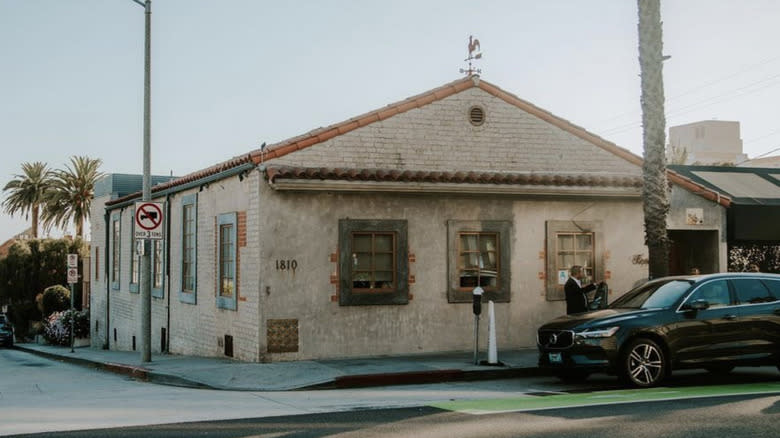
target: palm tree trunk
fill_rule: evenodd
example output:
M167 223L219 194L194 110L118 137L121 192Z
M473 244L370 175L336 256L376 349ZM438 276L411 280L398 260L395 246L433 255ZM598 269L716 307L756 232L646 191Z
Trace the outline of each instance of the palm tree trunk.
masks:
M649 253L649 278L655 278L669 274L669 242L666 227L667 214L669 210L668 187L664 149L665 145L665 121L662 64L662 25L660 15L660 0L638 0L639 29L639 57L641 73L641 104L643 115L643 137L644 151L643 174L643 207L645 222L645 239Z
M37 239L38 237L39 210L41 208L37 205L34 205L31 210L31 234L33 239Z

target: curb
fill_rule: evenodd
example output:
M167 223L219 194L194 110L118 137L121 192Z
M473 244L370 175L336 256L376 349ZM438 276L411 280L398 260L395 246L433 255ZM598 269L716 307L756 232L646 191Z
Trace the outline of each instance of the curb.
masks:
M320 383L291 386L285 389L251 388L236 388L211 385L176 375L162 373L143 367L110 362L104 362L48 352L17 345L13 348L56 361L66 362L127 376L134 379L162 385L199 389L242 391L284 391L358 388L384 386L405 385L518 378L550 375L549 371L534 367L523 367L491 366L486 369L461 370L456 368L388 373L361 374L338 376Z

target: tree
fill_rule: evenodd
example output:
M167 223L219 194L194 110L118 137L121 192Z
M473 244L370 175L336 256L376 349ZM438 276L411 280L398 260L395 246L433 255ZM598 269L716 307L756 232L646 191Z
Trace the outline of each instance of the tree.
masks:
M662 25L660 17L660 0L638 0L638 9L639 57L641 73L641 104L643 115L643 139L644 151L643 174L643 207L645 222L645 240L648 247L649 267L649 278L656 278L669 274L669 242L666 226L667 214L669 210L668 191L668 182L666 176L666 162L664 153L665 137L665 121L662 64L664 59L662 53Z
M48 230L52 225L65 230L70 223L75 224L76 234L79 238L83 238L84 220L88 219L95 183L103 174L98 170L103 160L79 156L75 156L70 159L72 167L66 164L66 169L53 171L50 187L45 196L42 217L44 225Z
M26 162L22 164L22 174L18 174L9 182L5 186L3 191L9 194L1 204L5 212L12 216L18 213L24 214L26 220L31 216L32 237L37 238L38 234L40 209L44 201L45 196L51 182L52 174L45 163L39 162L30 163Z

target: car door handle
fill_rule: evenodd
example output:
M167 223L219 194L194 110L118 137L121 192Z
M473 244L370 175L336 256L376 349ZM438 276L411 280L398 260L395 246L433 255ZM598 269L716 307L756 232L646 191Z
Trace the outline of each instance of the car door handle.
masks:
M732 314L728 314L723 316L723 319L727 320L732 321L737 319L737 315Z

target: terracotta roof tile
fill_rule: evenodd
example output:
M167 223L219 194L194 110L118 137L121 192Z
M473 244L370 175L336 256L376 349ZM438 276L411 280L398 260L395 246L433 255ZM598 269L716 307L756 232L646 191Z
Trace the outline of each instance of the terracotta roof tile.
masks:
M640 188L642 184L641 177L632 175L584 174L519 173L479 172L417 171L413 170L369 169L338 168L281 166L269 165L265 170L268 181L273 182L277 179L321 180L370 181L450 183L491 184L561 186L635 187Z

